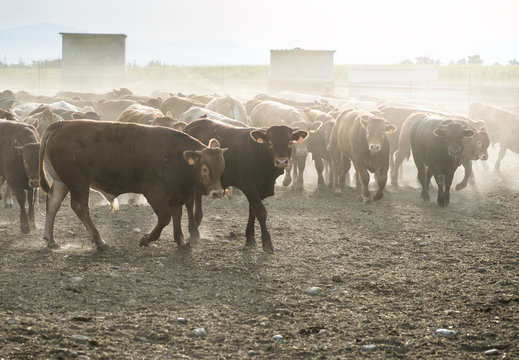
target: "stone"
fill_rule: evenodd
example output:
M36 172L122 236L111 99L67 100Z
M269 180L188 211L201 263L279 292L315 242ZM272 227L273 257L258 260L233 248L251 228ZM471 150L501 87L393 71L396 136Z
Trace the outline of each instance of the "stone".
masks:
M283 336L279 334L277 334L273 336L272 339L278 341L278 340L282 340L283 338Z
M84 343L88 342L88 337L82 335L76 334L70 336L70 340L71 340L78 343Z
M368 351L372 351L376 349L376 345L372 344L368 344L370 345L364 345L361 347L361 351L365 352Z
M187 322L187 320L183 317L178 317L177 320L178 322L183 324Z
M343 280L341 276L342 275L335 275L332 277L332 281L335 282L343 282Z
M437 329L436 332L439 335L447 337L455 337L457 336L457 332L453 330L447 329Z
M499 354L499 350L494 348L495 349L491 349L484 352L484 354L488 356L497 355Z
M201 327L200 328L196 328L193 330L193 334L198 337L202 337L206 335L206 329Z
M322 289L320 287L314 286L315 287L310 287L305 290L305 293L311 295L315 295L319 293Z

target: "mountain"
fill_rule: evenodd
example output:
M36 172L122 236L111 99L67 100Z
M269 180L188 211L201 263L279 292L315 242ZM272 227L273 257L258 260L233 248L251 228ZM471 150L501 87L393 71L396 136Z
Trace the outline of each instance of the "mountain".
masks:
M243 48L231 42L222 40L209 40L174 42L161 43L148 41L140 41L128 36L126 43L126 56L127 62L145 65L152 60L157 60L165 64L186 65L229 65L252 64L268 64L269 50ZM17 63L21 60L29 64L36 60L53 59L61 58L61 39L60 32L89 32L81 29L48 23L42 23L36 25L26 26L0 31L0 61L5 61L9 64Z

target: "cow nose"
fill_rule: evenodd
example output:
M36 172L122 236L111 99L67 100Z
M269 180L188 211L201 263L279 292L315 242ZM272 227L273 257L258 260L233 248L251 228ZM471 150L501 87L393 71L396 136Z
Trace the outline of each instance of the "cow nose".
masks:
M276 158L274 162L275 167L280 168L286 168L288 165L288 158Z
M381 145L379 144L370 144L369 146L369 150L373 152L377 152L381 150Z
M224 194L224 190L223 189L221 190L211 190L209 194L209 196L213 199L217 199L222 198Z
M39 186L39 180L37 179L33 179L29 180L29 186L32 188L38 188Z
M486 160L488 159L488 155L486 154L481 154L479 158L481 159L479 160Z

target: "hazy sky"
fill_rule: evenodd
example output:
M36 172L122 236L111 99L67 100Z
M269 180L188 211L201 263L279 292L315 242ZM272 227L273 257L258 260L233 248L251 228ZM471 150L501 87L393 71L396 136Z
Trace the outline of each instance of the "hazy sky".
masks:
M446 63L478 53L489 64L496 62L506 64L510 59L519 58L519 0L493 0L489 1L469 0L360 0L356 1L324 0L315 1L267 0L262 1L230 0L223 1L213 0L138 0L17 0L1 2L3 15L0 30L45 22L75 27L90 32L124 33L128 35L128 44L139 41L176 42L216 39L234 43L244 48L264 50L265 56L257 62L268 62L268 49L286 49L295 47L336 50L335 63L397 63L406 58L414 60L416 56L428 56Z

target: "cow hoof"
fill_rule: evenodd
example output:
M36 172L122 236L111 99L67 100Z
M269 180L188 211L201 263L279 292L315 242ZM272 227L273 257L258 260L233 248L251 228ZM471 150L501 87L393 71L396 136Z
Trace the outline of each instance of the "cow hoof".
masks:
M263 244L263 246L262 247L264 252L269 253L274 253L274 249L272 244Z
M103 245L97 246L97 251L99 252L103 252L108 250L111 248L105 243L101 244Z
M466 184L460 184L462 183L458 184L457 184L455 188L458 192L459 191L465 188L466 186Z
M192 248L190 243L183 242L183 243L178 245L178 251L181 252L191 252Z
M148 235L144 235L139 242L139 245L142 246L148 246L150 242L148 239Z
M286 187L290 185L291 181L291 179L285 179L282 184Z
M375 201L380 200L383 198L383 193L377 194L379 193L375 194L374 199Z
M30 226L28 225L24 226L21 226L21 232L24 234L29 234L30 232Z
M5 209L9 209L13 207L13 204L6 203L4 206Z
M47 246L48 249L55 250L60 248L60 245L55 242L51 242L53 243L48 243Z

